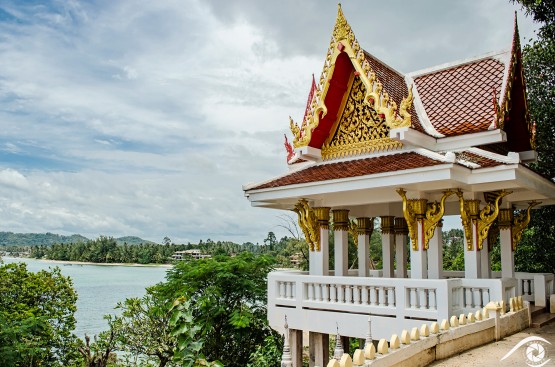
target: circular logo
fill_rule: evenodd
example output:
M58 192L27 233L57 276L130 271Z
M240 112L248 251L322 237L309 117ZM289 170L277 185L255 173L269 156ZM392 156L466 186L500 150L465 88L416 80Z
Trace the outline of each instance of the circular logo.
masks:
M524 354L527 361L527 365L532 367L537 366L542 366L547 360L547 353L544 344L541 342L536 340L526 344L526 348L524 348Z

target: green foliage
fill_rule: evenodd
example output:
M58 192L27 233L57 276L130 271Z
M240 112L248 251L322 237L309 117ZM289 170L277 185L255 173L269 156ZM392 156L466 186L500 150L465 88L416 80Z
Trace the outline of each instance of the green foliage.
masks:
M203 352L209 360L219 360L226 366L245 366L251 354L271 332L266 320L266 278L273 265L273 261L267 257L244 252L235 257L219 256L209 259L185 261L177 263L175 267L168 271L167 282L154 287L161 297L168 299L175 299L183 296L190 300L195 322L201 327L201 333L205 341Z
M541 24L537 39L523 48L523 63L529 103L529 110L532 121L536 123L536 140L538 156L538 162L530 166L551 180L555 178L555 35L555 5L554 1L532 0L519 0L525 11ZM538 272L555 272L555 208L551 206L533 210L531 222L524 234L515 254L516 271Z
M284 338L276 332L273 332L265 338L263 343L257 346L255 351L251 354L249 363L246 367L278 367L280 366L284 342Z
M4 232L0 232L0 246L26 246L49 245L57 243L71 243L87 241L87 238L77 234L69 236L54 234L49 232L45 233L22 233Z
M5 341L10 344L2 343L0 349L0 361L7 361L4 365L27 366L59 366L71 364L77 357L75 347L77 339L72 332L75 326L74 313L76 309L75 304L77 297L70 279L62 275L59 268L34 273L27 271L26 264L22 263L0 265L0 340Z

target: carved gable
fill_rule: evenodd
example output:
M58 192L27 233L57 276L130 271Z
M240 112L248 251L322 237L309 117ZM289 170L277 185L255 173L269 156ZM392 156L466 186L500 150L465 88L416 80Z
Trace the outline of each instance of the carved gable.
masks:
M398 149L403 146L401 143L390 138L389 135L390 128L386 125L385 120L371 105L365 102L366 88L360 77L355 77L353 81L342 111L337 123L332 129L329 137L322 147L322 156L323 160L378 151Z

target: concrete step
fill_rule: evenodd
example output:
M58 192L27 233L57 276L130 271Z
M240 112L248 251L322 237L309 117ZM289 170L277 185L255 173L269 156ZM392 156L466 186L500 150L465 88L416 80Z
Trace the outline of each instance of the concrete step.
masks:
M546 313L542 313L532 318L532 322L530 326L534 328L539 328L544 326L550 323L555 321L555 314Z
M538 316L547 312L547 311L546 307L542 307L533 305L530 305L531 317L533 318L536 316Z

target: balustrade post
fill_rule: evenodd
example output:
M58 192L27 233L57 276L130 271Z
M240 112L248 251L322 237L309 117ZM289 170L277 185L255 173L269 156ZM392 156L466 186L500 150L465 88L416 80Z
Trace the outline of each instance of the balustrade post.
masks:
M380 286L379 288L379 292L378 296L379 300L379 306L385 306L385 290L383 286Z
M410 303L410 308L414 309L417 308L418 301L417 300L417 289L415 288L409 288L410 295L409 299Z

